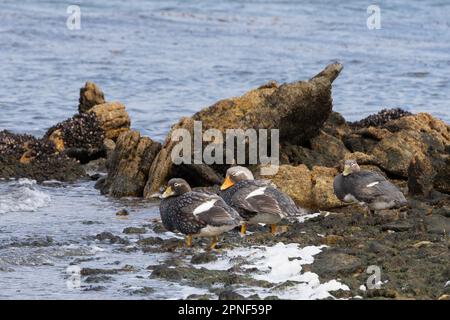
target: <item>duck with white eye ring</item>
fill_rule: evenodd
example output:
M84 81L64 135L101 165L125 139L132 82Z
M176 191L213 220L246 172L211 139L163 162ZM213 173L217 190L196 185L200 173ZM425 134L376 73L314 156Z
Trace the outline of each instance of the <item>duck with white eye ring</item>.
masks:
M208 237L212 239L209 249L215 249L217 242L217 236L229 231L242 224L239 214L234 209L229 206L216 194L192 191L190 185L183 179L175 178L168 181L167 187L162 195L162 199L160 205L160 213L163 225L168 230L173 232L177 231L186 235L186 246L191 248L193 236Z

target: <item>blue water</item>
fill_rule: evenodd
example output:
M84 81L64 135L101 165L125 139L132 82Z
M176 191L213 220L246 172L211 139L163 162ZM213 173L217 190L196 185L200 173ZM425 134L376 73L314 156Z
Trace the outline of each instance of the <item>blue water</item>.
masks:
M281 82L309 78L335 59L344 64L345 69L335 83L333 93L335 110L343 113L349 121L359 119L384 107L401 107L415 112L426 111L450 122L449 92L450 58L450 3L445 1L378 1L381 11L381 30L369 30L366 25L368 1L346 1L344 5L333 1L131 1L77 1L81 9L81 30L69 30L66 25L68 3L61 1L26 1L2 0L0 7L0 59L2 67L0 74L0 128L42 134L47 127L72 115L78 103L79 89L87 79L97 82L105 92L107 100L119 100L126 105L131 116L133 127L158 140L163 139L170 125L183 115L188 115L223 98L238 95L271 79Z
M50 126L76 113L80 88L88 79L100 85L109 101L119 100L125 104L132 120L132 127L157 140L163 140L170 126L182 116L189 115L223 98L239 95L270 80L281 82L308 79L329 63L338 60L344 64L344 69L333 85L334 108L350 120L356 120L386 107L401 107L414 112L428 112L450 123L450 1L376 1L381 9L381 30L369 30L366 25L368 1L291 1L105 1L81 0L81 30L69 30L66 26L68 1L0 0L0 128L40 135ZM0 298L129 298L128 289L141 286L159 288L149 298L181 298L197 291L149 279L146 267L162 257L133 253L118 252L113 246L95 242L92 237L105 230L123 236L121 231L125 226L148 224L158 213L157 204L135 200L115 201L100 195L91 182L81 182L71 185L41 186L25 181L0 181ZM139 272L115 277L113 283L103 283L104 289L97 292L67 289L67 267L79 257L93 258L79 266L109 268L117 261L134 265ZM13 244L48 237L55 239L53 244L43 248L30 246L18 247ZM118 219L114 213L125 206L131 213L127 219Z

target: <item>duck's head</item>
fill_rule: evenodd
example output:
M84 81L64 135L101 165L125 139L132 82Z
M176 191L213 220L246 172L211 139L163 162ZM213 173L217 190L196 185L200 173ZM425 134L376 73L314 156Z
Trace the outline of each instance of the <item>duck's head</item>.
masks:
M344 166L343 175L346 176L350 175L352 173L361 171L360 170L360 168L356 161L357 160L347 160L344 162Z
M221 190L225 190L239 182L245 180L254 180L254 178L252 172L248 169L244 167L240 166L235 166L229 168L226 173L226 177L223 183L220 188Z
M162 195L162 198L167 198L173 196L178 196L191 191L191 187L189 185L184 179L178 178L174 178L169 180L167 187Z

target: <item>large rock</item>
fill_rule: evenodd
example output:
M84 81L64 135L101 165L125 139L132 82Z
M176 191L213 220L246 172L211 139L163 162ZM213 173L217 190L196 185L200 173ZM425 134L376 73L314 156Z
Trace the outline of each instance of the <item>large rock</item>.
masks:
M310 147L305 147L297 145L285 144L282 148L282 158L286 157L288 160L287 162L291 164L306 164L310 169L314 166L323 166L334 167L338 162L346 157L350 152L341 140L321 130L317 136L311 139L310 143Z
M123 132L129 131L131 122L128 114L123 104L119 102L110 102L102 104L96 105L88 111L96 115L101 127L105 133L105 138L115 141L119 136Z
M193 115L194 120L202 121L204 129L215 128L223 132L227 129L279 129L281 141L294 144L307 145L310 139L316 136L331 113L332 109L331 86L343 67L340 63L329 64L321 73L307 81L301 81L280 85L272 83L249 92L240 97L222 100L211 106Z
M216 171L206 164L194 164L192 160L190 164L174 164L172 157L172 150L179 142L172 140L172 134L175 130L182 129L186 130L193 138L194 126L194 119L185 117L181 119L178 123L173 126L159 152L152 164L149 171L149 177L144 192L144 197L149 198L163 186L171 177L177 177L186 179L192 187L203 187L210 186L214 184L222 183L223 177L217 174ZM193 144L191 139L191 150L193 150Z
M184 177L195 186L220 183L227 166L223 165L208 166L204 164L184 165L174 166L170 155L177 142L172 141L171 136L173 130L185 128L193 135L194 121L201 121L203 131L210 129L217 129L224 135L227 129L280 129L280 142L285 146L294 145L294 149L306 154L304 159L311 159L309 163L317 163L317 156L324 160L319 164L330 165L347 152L346 148L340 140L320 130L331 114L332 110L331 85L343 68L341 64L335 63L327 66L324 70L308 81L301 81L280 85L272 82L250 91L242 96L223 100L194 114L192 118L185 118L175 125L167 137L161 151L150 168L149 178L144 193L148 197L160 188L173 175ZM320 145L323 140L331 141L334 148L328 148L326 156L321 156L320 152L326 150ZM314 137L313 151L297 149L299 145L309 146ZM288 159L287 152L281 154Z
M141 137L140 133L136 131L129 131L121 134L117 140L116 147L108 160L108 175L101 189L102 193L108 194L117 197L132 196L141 197L146 183L148 179L148 175L150 167L154 159L161 148L160 143L152 141L149 137Z
M87 81L84 87L80 88L80 93L79 104L78 109L80 113L86 112L96 105L105 103L104 95L102 91L95 83Z
M379 160L382 168L388 172L404 178L408 178L408 168L410 163L416 155L423 157L429 157L433 158L440 154L446 153L446 149L450 144L450 126L426 113L420 113L416 115L407 116L386 123L384 127L390 131L390 134L383 138L370 152L375 157Z
M341 206L344 204L338 200L334 194L333 187L333 179L339 172L334 168L316 166L311 170L304 164L296 166L288 165L280 165L278 173L270 178L278 188L292 197L296 204L302 207L315 210L320 209L328 209Z

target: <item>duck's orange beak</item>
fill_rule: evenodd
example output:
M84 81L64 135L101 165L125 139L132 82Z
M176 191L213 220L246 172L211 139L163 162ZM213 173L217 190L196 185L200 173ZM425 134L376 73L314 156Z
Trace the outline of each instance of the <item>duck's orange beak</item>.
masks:
M234 185L234 183L229 176L227 176L224 181L220 188L220 190L225 190Z

